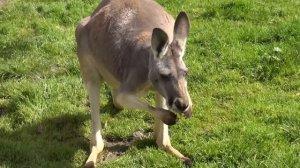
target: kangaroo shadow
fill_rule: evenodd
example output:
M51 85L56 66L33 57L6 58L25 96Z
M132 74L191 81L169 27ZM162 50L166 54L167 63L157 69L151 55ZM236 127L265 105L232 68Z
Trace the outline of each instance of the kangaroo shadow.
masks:
M85 124L90 121L90 114L88 113L65 113L52 118L45 119L36 123L26 124L19 128L15 128L14 130L8 130L0 127L0 166L9 167L82 167L89 154L89 139L90 135L86 130ZM140 149L150 146L155 146L154 141L149 136L149 132L141 131L137 131L132 136L125 138L114 137L112 140L108 137L104 137L105 145L102 161L106 162L120 158L132 145ZM0 117L5 117L11 113L15 113L17 109L11 108L14 111L6 112L6 108L1 108L1 113ZM112 104L108 104L102 109L101 113L111 113L111 109L114 109Z
M6 130L0 127L0 166L9 167L73 167L75 163L71 161L76 159L76 154L80 151L86 153L89 151L89 140L84 137L84 133L80 126L89 118L88 114L78 114L65 114L52 118L43 120L40 122L33 124L29 124L16 129L14 131Z

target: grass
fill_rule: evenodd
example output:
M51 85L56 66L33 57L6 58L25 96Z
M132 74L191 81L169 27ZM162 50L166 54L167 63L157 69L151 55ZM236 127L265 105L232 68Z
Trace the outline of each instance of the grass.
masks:
M300 2L293 0L284 1L240 0L197 1L158 0L174 17L181 10L187 11L192 22L192 26L185 60L190 70L189 83L190 92L194 103L194 115L190 120L181 119L178 124L171 127L170 132L173 145L193 158L195 167L300 167ZM78 21L85 16L89 15L99 2L95 0L75 0L61 1L29 0L25 2L20 0L13 0L0 9L0 167L81 167L89 155L89 146L90 124L87 101L87 94L83 86L75 51L74 30ZM101 121L104 126L103 134L106 139L126 139L139 130L148 130L152 128L153 118L148 113L137 110L125 110L117 113L112 107L109 90L106 85L102 90L101 113ZM105 162L102 167L184 167L177 159L157 148L150 136L135 142L124 155L117 160ZM149 94L146 99L153 103L153 95Z

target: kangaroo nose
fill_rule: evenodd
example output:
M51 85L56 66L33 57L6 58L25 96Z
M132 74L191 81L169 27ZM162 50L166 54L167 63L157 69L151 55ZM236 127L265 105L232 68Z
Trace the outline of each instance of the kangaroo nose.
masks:
M176 98L174 104L175 102L175 106L176 106L178 110L183 112L188 108L188 104L183 101L184 100L180 98Z

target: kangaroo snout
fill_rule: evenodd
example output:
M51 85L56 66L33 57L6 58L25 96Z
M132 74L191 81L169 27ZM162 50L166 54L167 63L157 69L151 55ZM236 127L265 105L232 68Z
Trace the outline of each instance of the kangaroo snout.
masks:
M170 108L174 111L178 112L183 113L187 111L189 111L189 101L186 101L182 98L176 98L174 99L169 99L168 104L169 108Z
M192 115L192 105L188 102L190 101L184 101L184 99L182 98L175 98L174 101L173 100L171 104L172 109L173 109L179 112L183 113L183 114L186 118L190 118Z
M174 102L175 107L179 110L178 111L184 112L185 111L186 111L189 105L188 106L188 102L186 102L181 98L176 98Z
M186 111L183 112L183 113L186 118L190 118L192 115L192 106L189 106Z

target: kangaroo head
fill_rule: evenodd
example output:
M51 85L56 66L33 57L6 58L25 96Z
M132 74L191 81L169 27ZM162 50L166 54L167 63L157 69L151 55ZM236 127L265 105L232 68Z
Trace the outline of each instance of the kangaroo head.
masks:
M187 38L189 33L190 24L186 13L182 12L177 16L175 23L173 38L171 43L169 43L169 39L167 34L162 29L156 28L153 30L151 42L152 54L154 58L153 61L149 76L152 83L156 90L166 99L167 105L171 110L178 112L183 112L187 117L191 116L192 107L192 103L188 91L187 86L187 82L186 78L188 73L188 70L183 60Z

